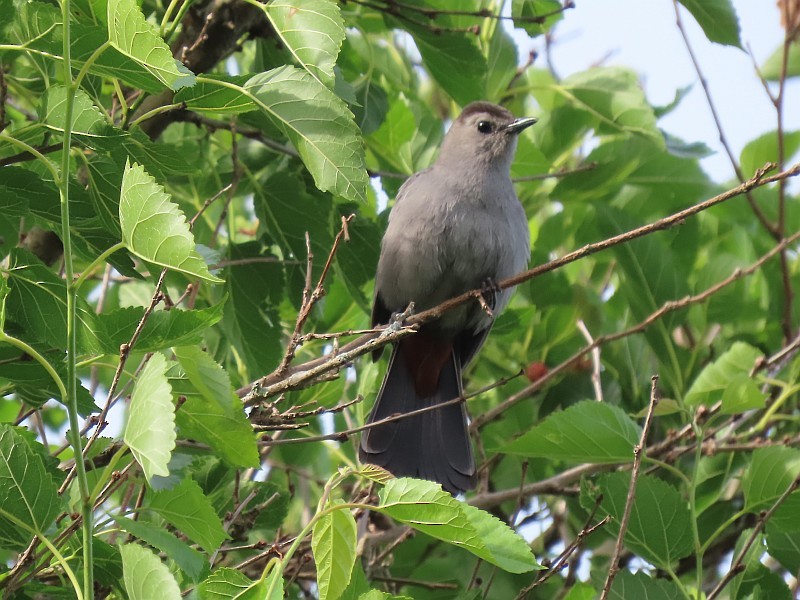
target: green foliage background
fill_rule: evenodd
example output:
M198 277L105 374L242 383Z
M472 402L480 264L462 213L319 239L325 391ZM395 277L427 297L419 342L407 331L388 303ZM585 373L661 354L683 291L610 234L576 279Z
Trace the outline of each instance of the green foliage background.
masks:
M347 598L792 598L800 563L800 453L798 448L798 201L784 171L800 145L800 132L775 129L750 142L735 162L741 181L716 184L699 165L705 146L664 133L658 121L675 107L652 107L631 70L598 66L560 79L538 61L521 67L516 45L499 16L507 3L513 25L533 37L546 35L571 13L556 0L270 0L143 0L0 0L0 249L0 591L12 598ZM405 177L432 164L447 123L470 100L491 100L541 120L521 137L512 173L530 221L533 267L650 223L646 235L591 253L521 283L468 376L469 405L482 482L462 502L428 482L400 479L356 463L355 446L385 366L357 356L408 332L367 336L374 272L387 213L381 192L392 198ZM683 18L696 20L710 40L740 52L738 19L729 0L681 1ZM786 39L763 69L779 117L785 80L800 75L799 24L784 1ZM659 220L745 182L769 161L778 175L765 183L762 172L730 198L665 230ZM126 406L120 433L112 436L105 420L114 406ZM631 468L646 414L650 427L635 477ZM621 572L611 558L619 540Z

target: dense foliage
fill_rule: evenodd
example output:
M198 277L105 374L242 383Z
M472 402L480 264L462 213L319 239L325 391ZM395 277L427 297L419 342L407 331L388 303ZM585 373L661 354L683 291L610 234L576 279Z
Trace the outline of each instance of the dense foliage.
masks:
M730 159L739 181L713 182L698 164L709 149L661 130L658 120L675 107L648 104L636 72L600 66L559 79L539 58L523 64L509 29L545 37L578 7L552 0L176 0L0 0L0 388L0 587L5 597L224 598L596 598L794 598L800 569L799 328L798 202L788 162L800 145L800 132L782 130L785 82L800 74L800 5L780 1L786 38L762 71L778 124ZM356 463L355 445L385 368L367 353L407 334L427 315L413 315L383 331L368 331L374 272L389 203L406 176L432 163L449 119L476 98L490 100L541 121L522 135L512 173L530 221L533 271L517 279L516 293L468 374L468 407L480 468L480 486L462 501L428 482L399 478ZM696 19L709 39L740 53L739 24L729 0L681 0L681 19Z

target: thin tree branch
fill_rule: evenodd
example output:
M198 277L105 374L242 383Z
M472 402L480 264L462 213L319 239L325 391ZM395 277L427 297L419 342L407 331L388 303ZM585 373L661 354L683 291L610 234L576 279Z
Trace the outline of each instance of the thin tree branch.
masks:
M601 595L599 600L607 600L613 581L619 569L619 560L622 550L624 536L627 529L632 509L641 463L645 450L647 437L657 401L657 388L658 376L654 375L651 380L651 389L648 409L639 443L633 448L634 458L629 488L616 542L609 570Z

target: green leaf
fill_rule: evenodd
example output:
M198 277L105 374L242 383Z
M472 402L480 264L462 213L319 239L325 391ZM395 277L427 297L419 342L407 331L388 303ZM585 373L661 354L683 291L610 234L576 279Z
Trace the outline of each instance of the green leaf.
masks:
M374 509L435 538L465 549L492 564L512 573L528 572L538 567L532 554L526 557L517 552L518 548L498 549L498 542L503 536L516 534L499 521L490 524L488 516L479 516L469 509L464 509L463 504L442 490L440 485L431 482L407 478L391 479L379 493L380 503ZM487 535L489 525L496 528L487 545L482 537Z
M243 361L251 380L277 367L284 350L280 317L277 309L284 297L286 286L283 267L275 256L264 255L260 242L250 242L242 244L231 244L228 248L228 257L233 263L226 268L226 290L230 299L225 308L225 317L222 322L228 342L236 351ZM256 202L256 213L260 216L260 202ZM265 262L271 258L275 262Z
M531 570L544 568L537 564L528 543L518 534L495 516L468 504L462 502L461 507L467 519L477 532L483 543L498 565L505 570L512 573L523 573Z
M741 49L740 30L737 14L731 0L680 0L681 4L690 12L701 27L709 40L720 44L734 46Z
M227 372L206 353L195 346L174 347L176 358L199 395L186 396L186 401L176 415L177 423L182 435L209 444L219 456L234 466L247 467L256 467L260 462L253 429L244 413L241 400L236 396Z
M22 433L9 425L0 423L0 546L8 550L22 551L30 542L35 533L44 534L61 511L65 509L65 499L58 494L58 483L54 477L53 470L44 461L42 457L45 451L41 444L32 440L26 440Z
M253 581L238 570L223 567L218 569L197 587L200 600L277 600L283 597L282 585L280 585L280 592L267 599L266 595L269 583L274 578L277 568L273 570L264 582Z
M338 97L307 73L290 66L284 66L252 77L243 88L275 125L280 128L296 148L319 189L323 191L330 191L347 199L364 202L366 198L367 174L362 140L352 114Z
M183 214L164 191L140 165L126 165L123 177L119 210L123 241L131 252L143 259L161 266L176 270L212 283L219 283L223 281L209 273L208 267L196 250L193 237Z
M356 557L357 529L355 519L348 509L344 508L332 511L318 519L313 528L311 545L317 569L317 583L321 600L337 600L349 584Z
M181 593L177 583L167 567L149 550L137 544L124 544L119 546L123 564L123 576L126 591L130 600L152 600L156 597L160 600L181 600Z
M344 22L340 14L339 6L330 0L273 0L263 8L278 36L300 65L322 84L332 89L334 81L334 67L345 35Z
M687 393L685 400L688 405L712 405L718 400L722 399L722 412L728 414L740 412L750 409L763 407L765 402L764 396L749 374L762 352L742 342L736 342L715 361L704 368L697 377Z
M616 575L608 597L612 600L673 600L681 597L681 590L671 581L653 578L641 571L634 574L627 570L622 570Z
M222 319L225 302L223 301L215 305L204 309L186 310L175 308L168 310L154 310L149 316L136 342L136 351L149 352L166 349L178 345L198 344L203 341L203 332ZM97 315L96 321L97 333L102 340L104 352L117 354L120 344L129 342L144 314L144 307L129 307Z
M779 155L777 131L770 131L749 142L743 149L740 156L740 164L743 174L747 177L751 176L768 162L778 163ZM784 154L784 160L788 163L800 148L800 131L786 131L783 136Z
M760 69L763 77L769 81L779 81L782 75L783 63L783 44L781 43L765 62ZM800 76L800 41L796 40L789 46L789 51L787 59L787 65L786 76L789 78Z
M768 520L766 527L766 538L767 548L770 555L779 561L782 566L790 572L797 573L800 568L800 530L794 530L786 531Z
M207 559L199 552L192 548L162 527L143 521L136 521L120 516L110 515L121 529L163 552L179 566L193 581L197 581L208 567Z
M625 546L632 552L655 565L664 568L669 568L678 560L691 554L693 547L690 511L686 502L677 490L662 480L652 476L640 475L638 479L629 522L624 538ZM618 472L599 476L596 493L602 495L600 510L612 517L605 529L609 535L616 537L623 514L630 482L630 472ZM580 503L587 509L593 509L596 501L585 494L583 489ZM584 487L592 484L584 481Z
M745 499L745 510L756 512L767 508L779 498L786 490L800 473L800 450L781 446L772 446L758 449L753 453L751 462L742 480L742 487Z
M175 94L174 102L185 104L188 109L197 112L209 112L221 114L240 114L256 110L258 105L250 97L239 88L249 79L250 75L233 76L214 74L206 74L204 80L189 88L184 88ZM222 81L234 84L235 87L222 87L214 81Z
M514 19L514 26L524 30L531 36L541 35L547 33L554 24L563 18L563 5L557 0L512 0L511 14ZM550 15L542 17L541 22L531 21L532 18L537 19L543 15ZM524 20L519 18L524 16Z
M10 293L7 299L7 319L22 328L26 335L26 339L36 340L48 344L52 347L66 349L66 316L67 312L66 297L66 286L63 280L55 274L31 254L24 250L15 247L9 255L9 269L7 273ZM97 317L86 301L79 297L76 306L76 344L80 352L89 353L101 352L104 344L98 332ZM118 346L112 351L118 352Z
M216 551L227 536L220 520L210 501L204 494L199 485L192 479L187 477L176 487L154 493L149 502L149 507L178 529L190 539L197 543L210 554Z
M72 123L72 132L79 135L96 135L98 131L106 122L102 112L93 103L86 91L79 89L75 93ZM40 119L51 129L57 131L63 131L66 115L66 101L67 91L64 86L58 85L49 87L43 98Z
M509 84L515 76L518 62L517 48L513 39L506 29L498 23L495 27L489 42L487 62L487 67L486 98L495 101L500 100L507 91Z
M183 87L194 85L195 81L194 74L172 56L170 49L146 20L135 0L115 0L107 2L108 8L107 18L109 41L114 48L137 62L167 87L173 90L177 90Z
M627 462L633 460L633 448L639 441L641 430L620 408L601 402L587 400L574 405L560 412L554 413L517 439L502 447L501 452L531 457L537 457L578 462L605 463Z
M599 133L611 134L621 132L644 136L660 147L664 146L663 136L656 124L656 119L653 109L647 101L636 74L630 70L618 67L592 68L569 76L560 83L553 82L552 89L563 96L576 107L590 114L596 119Z
M171 387L166 378L167 361L161 353L155 353L138 376L130 402L123 438L137 461L141 466L148 481L155 475L169 476L168 465L176 440L174 408L172 401Z

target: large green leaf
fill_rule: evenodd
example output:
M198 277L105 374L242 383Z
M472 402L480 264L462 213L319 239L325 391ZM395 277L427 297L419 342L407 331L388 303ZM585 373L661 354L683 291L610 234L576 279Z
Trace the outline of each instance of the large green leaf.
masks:
M210 554L216 551L227 536L220 520L209 499L193 479L186 476L177 487L153 493L150 499L148 507L156 512L167 521L173 525L190 539L197 543Z
M528 572L538 567L528 545L508 541L518 535L506 525L498 520L490 522L491 517L476 514L472 508L464 509L464 505L442 490L438 484L409 478L391 479L379 493L380 503L374 509L435 538L465 549L492 564L512 573ZM488 545L484 538L489 540Z
M8 550L22 551L27 546L36 533L45 533L58 515L65 507L65 499L58 494L58 483L54 477L52 466L47 465L42 457L44 450L38 442L26 440L22 433L7 424L0 424L0 546Z
M706 366L697 377L685 397L687 404L694 405L702 404L709 406L720 400L722 401L722 412L728 414L765 406L765 398L750 374L758 358L763 355L760 351L742 342L736 342L713 363Z
M341 45L345 37L345 31L338 4L330 0L274 0L264 7L265 12L278 36L300 65L322 84L332 89L334 81L334 68Z
M342 100L306 72L290 66L285 66L252 77L243 88L275 125L279 127L294 145L313 177L318 188L323 191L329 191L350 200L366 201L367 176L363 143L352 114Z
M690 12L701 27L709 40L720 44L729 45L741 48L740 29L737 15L731 0L679 0L682 5Z
M175 445L174 407L172 401L171 387L166 378L167 361L161 353L155 353L138 376L130 402L123 438L143 470L148 482L154 475L169 476L168 464Z
M119 210L123 241L131 252L148 261L214 283L219 283L223 281L209 273L208 267L196 250L194 240L185 218L177 205L171 202L170 198L148 173L139 165L126 165L123 177Z
M151 25L147 22L138 5L134 0L115 0L107 2L108 10L107 17L109 41L114 48L137 62L167 87L173 90L192 85L196 82L194 75L182 64L174 59L168 47Z
M73 108L72 125L71 129L73 133L80 135L96 135L98 131L106 122L102 112L93 103L91 99L85 91L78 89L75 93ZM58 131L63 131L66 115L66 105L67 89L63 86L57 85L49 88L43 98L40 119L51 129Z
M312 537L312 549L317 569L317 583L321 600L337 600L349 584L356 557L357 529L355 519L347 508L331 511L318 519L313 528Z
M145 521L134 521L125 517L112 515L112 517L122 530L136 537L140 540L162 551L171 559L194 581L198 580L208 565L206 558L199 552L191 547L164 528Z
M130 600L152 600L156 598L160 600L182 600L180 588L169 570L153 552L137 544L124 544L119 547L123 563L123 576L126 591Z
M554 413L517 439L500 448L501 452L526 456L578 462L605 463L627 462L633 460L633 448L639 441L641 430L620 408L601 402L587 400L572 406L563 411Z
M681 590L672 582L665 579L656 579L641 571L633 573L623 568L615 578L608 597L613 600L674 600L681 597Z
M693 548L691 518L688 505L677 490L662 480L652 476L639 475L629 521L624 538L625 547L656 566L666 568L691 553ZM606 528L607 533L615 537L618 533L626 502L631 476L630 472L618 472L600 476L595 493L602 496L599 509L612 517ZM589 510L595 506L595 495L583 493L590 484L585 480L580 502Z
M182 89L176 93L174 100L177 103L184 103L188 109L197 112L209 112L221 114L240 114L256 110L257 106L253 99L239 89L250 77L249 75L232 76L215 74L208 74L194 86ZM236 87L222 87L215 81L224 81L232 84Z
M254 467L259 465L259 455L253 430L243 411L242 402L235 394L227 372L206 353L196 346L183 346L174 348L174 353L190 382L200 395L186 395L186 401L176 415L177 423L182 435L209 444L216 453L232 465L243 467Z
M279 570L274 567L264 581L253 581L239 571L231 568L219 568L197 587L200 600L281 600L283 596L283 583L282 578L275 583L275 588L272 595L268 595L268 590L273 580L280 577Z
M781 446L772 446L757 449L753 454L751 462L742 480L742 487L745 499L745 509L752 512L757 512L767 508L781 496L800 472L800 450Z
M559 83L553 83L553 90L564 97L576 107L594 117L600 133L612 133L622 132L644 136L662 148L664 144L663 135L657 127L655 115L653 109L647 101L636 74L627 69L617 67L593 68L571 75Z
M746 177L750 177L760 168L769 162L778 163L779 153L778 135L776 131L771 131L761 135L748 143L741 151L740 160L741 170ZM784 158L786 162L790 161L800 148L800 131L783 131L783 146Z

